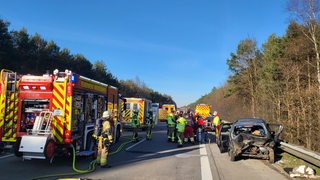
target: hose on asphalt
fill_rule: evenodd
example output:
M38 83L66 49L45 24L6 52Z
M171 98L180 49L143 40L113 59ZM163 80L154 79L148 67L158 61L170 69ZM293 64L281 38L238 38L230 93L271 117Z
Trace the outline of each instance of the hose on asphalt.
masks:
M95 171L96 167L96 159L95 159L89 163L88 169L84 170L77 169L76 166L76 155L74 146L72 144L72 150L73 154L72 165L73 171L76 171L72 173L58 174L54 174L42 176L39 176L34 178L28 179L31 180L37 180L54 177L60 177L62 176L67 177L76 175L81 174L91 173L91 172ZM114 151L109 153L109 155L113 155L119 153L123 148L123 147L132 142L132 140L130 140L123 143ZM58 180L79 180L79 178L61 178Z

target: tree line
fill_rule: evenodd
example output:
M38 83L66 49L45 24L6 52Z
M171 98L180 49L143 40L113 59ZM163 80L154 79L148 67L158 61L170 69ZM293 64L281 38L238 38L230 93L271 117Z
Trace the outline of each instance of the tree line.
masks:
M231 121L245 117L260 117L265 119L271 123L280 123L284 125L284 130L281 136L282 139L291 143L305 147L314 151L320 151L320 146L319 142L320 138L319 130L320 120L320 52L319 46L320 34L319 18L320 12L320 4L318 0L289 0L286 8L293 18L290 22L283 37L272 34L268 37L267 41L262 44L262 47L258 47L257 42L254 38L246 38L240 41L237 47L236 52L232 52L226 62L231 73L225 85L219 88L213 88L210 93L200 98L195 104L202 102L212 104L213 108L219 111L222 118Z
M160 105L168 103L175 103L170 95L162 94L149 88L141 81L138 78L134 80L119 80L107 69L103 60L97 60L93 65L87 58L80 54L71 54L69 49L65 48L61 49L53 40L47 41L44 39L37 33L33 35L28 34L26 29L24 28L18 31L14 30L10 31L8 29L10 22L0 19L0 69L8 69L16 72L20 74L28 74L41 75L46 73L46 71L53 72L54 69L58 69L63 71L67 69L86 77L114 86L119 88L119 93L124 97L136 97L149 99L153 102L159 103Z

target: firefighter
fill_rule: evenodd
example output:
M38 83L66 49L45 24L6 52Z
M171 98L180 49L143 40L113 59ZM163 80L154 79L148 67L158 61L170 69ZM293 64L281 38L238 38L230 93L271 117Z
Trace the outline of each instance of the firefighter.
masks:
M178 142L178 147L182 147L183 145L183 139L185 128L185 127L187 123L186 119L184 118L182 114L181 113L176 123L177 134Z
M146 140L151 140L152 133L151 131L153 124L153 115L152 111L148 111L148 113L146 119L145 124L147 127L146 136Z
M168 134L168 142L174 142L175 140L175 128L176 124L174 116L174 111L172 111L168 114L167 118Z
M96 161L100 166L102 168L108 168L112 167L108 164L107 163L107 159L109 147L112 142L112 127L110 121L112 120L111 113L108 111L104 111L101 119L98 119L96 123L97 123L96 128L97 128L94 137L98 139L98 153Z
M138 110L134 110L134 113L132 117L131 126L133 128L133 132L132 141L137 142L138 140L138 132L140 125L140 121L138 117Z
M220 122L221 124L220 120L220 116L219 118L218 113L219 112L215 111L213 113L214 118L213 121L215 127L215 131L216 139L218 138L218 134L220 127Z
M190 138L190 142L193 144L195 144L194 137L194 131L193 133L194 128L194 124L193 120L191 116L186 116L186 119L187 123L185 127L184 136L184 143L187 143Z

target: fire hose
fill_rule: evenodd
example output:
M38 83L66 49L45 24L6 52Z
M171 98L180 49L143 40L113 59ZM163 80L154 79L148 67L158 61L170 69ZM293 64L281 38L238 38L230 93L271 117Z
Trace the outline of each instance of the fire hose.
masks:
M72 167L75 172L71 173L59 174L54 174L42 176L36 177L29 179L30 180L38 180L46 178L57 177L63 177L61 176L67 177L76 175L81 174L91 173L91 172L95 171L96 167L96 159L95 159L89 163L88 169L84 170L77 169L76 166L76 155L74 146L72 145L73 158L72 163ZM123 147L132 142L132 140L122 143L115 151L109 153L109 155L113 155L118 153L119 152L123 149ZM63 178L63 180L71 180L70 178L66 179L67 178ZM76 180L75 179L79 180L79 178L72 179Z

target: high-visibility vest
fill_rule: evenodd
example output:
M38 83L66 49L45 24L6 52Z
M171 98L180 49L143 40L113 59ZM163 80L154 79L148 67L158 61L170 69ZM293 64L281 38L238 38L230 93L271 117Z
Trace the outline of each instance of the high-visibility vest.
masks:
M168 125L175 125L175 122L173 120L173 115L171 112L169 115L168 113L167 121Z
M177 120L177 124L176 127L178 132L184 132L185 127L187 123L186 119L182 117L181 117Z
M140 122L137 114L134 114L132 117L131 127L133 127L134 128L139 126L140 124Z
M220 124L220 120L219 116L215 116L213 122L215 126L218 126Z

